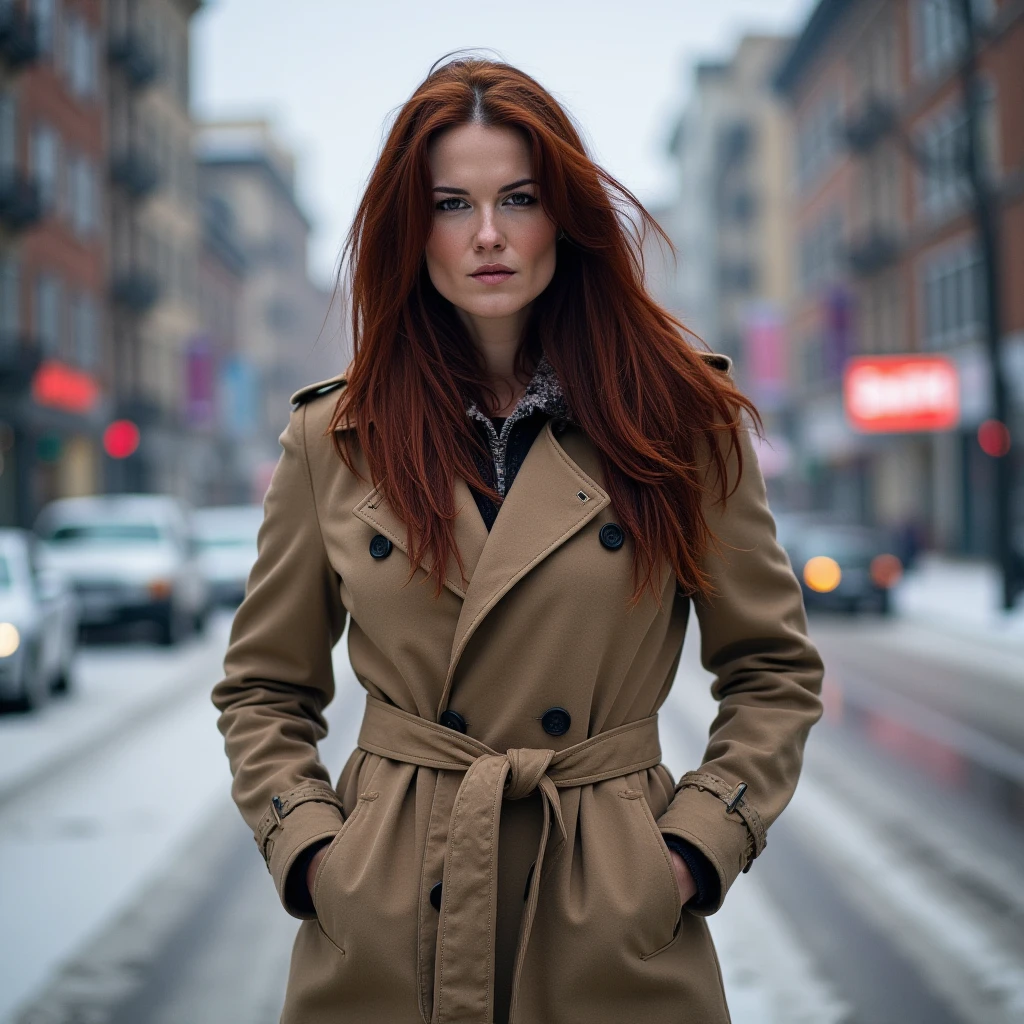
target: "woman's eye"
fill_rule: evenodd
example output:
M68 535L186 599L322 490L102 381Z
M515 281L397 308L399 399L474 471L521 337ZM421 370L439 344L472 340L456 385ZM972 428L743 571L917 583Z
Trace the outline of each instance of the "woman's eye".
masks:
M443 212L454 211L464 207L468 208L468 204L463 200L457 197L452 197L441 200L435 204L435 209Z
M527 193L513 193L506 197L505 203L514 206L521 206L523 207L532 205L537 201L535 197Z

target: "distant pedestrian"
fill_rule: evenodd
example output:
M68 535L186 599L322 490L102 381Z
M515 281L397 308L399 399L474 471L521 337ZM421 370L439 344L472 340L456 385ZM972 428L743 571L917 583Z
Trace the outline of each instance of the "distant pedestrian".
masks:
M646 294L636 228L657 229L636 198L590 160L571 119L537 81L503 63L458 58L436 67L397 115L361 202L347 246L355 355L347 373L298 392L266 503L259 549L214 698L234 777L234 794L288 911L303 921L294 947L283 1022L310 1024L726 1022L730 1017L706 920L765 845L765 832L794 793L808 729L819 718L822 665L806 634L800 588L778 544L744 414L757 415L732 383L729 360L692 348L685 329ZM702 764L675 780L661 763L657 716L676 675L692 603L720 708ZM317 749L334 689L331 652L348 621L348 657L367 695L359 742L335 784Z

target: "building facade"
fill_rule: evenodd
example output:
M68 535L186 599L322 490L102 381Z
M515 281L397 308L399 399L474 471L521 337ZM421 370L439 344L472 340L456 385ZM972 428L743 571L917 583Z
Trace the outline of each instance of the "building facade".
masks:
M794 288L793 240L791 208L792 142L790 113L770 85L790 40L771 36L744 37L729 60L697 65L691 96L671 135L670 152L676 169L677 199L656 214L679 252L675 264L652 258L651 288L663 304L712 349L733 357L739 382L760 408L771 444L761 450L762 467L777 494L788 487L790 463L787 435L790 397L785 316Z
M788 319L800 412L793 425L795 447L816 507L913 533L919 540L950 552L981 554L990 550L993 463L978 444L977 427L992 415L988 363L984 342L983 280L969 188L963 162L966 127L960 69L965 38L959 0L821 0L780 68L776 84L792 107L796 127L795 210L798 260L797 288ZM1017 123L1024 86L1024 5L1014 0L973 0L973 14L978 37L977 57L983 82L982 159L996 196L1001 242L1002 352L1016 414L1010 431L1021 438L1024 401L1024 138ZM959 428L936 433L874 436L856 434L845 421L841 395L842 369L852 355L943 353L959 368L962 412ZM1024 495L1015 496L1019 516Z
M111 332L114 355L116 414L139 425L141 441L137 454L110 467L112 490L159 490L200 499L202 466L189 418L187 367L192 349L203 344L198 289L198 272L202 233L190 105L190 22L200 5L197 0L109 0L107 28L110 201L109 231Z
M106 187L103 5L97 0L0 0L0 405L0 524L29 525L41 504L57 496L92 493L102 485L101 433L109 411L112 354L106 343L107 254L105 233Z
M198 139L198 160L202 193L206 202L223 211L237 227L239 244L247 266L239 303L239 342L234 363L237 387L249 397L235 396L239 407L255 409L252 429L237 430L246 443L255 493L261 495L279 453L278 437L289 419L289 394L304 384L342 371L349 362L340 332L339 302L310 279L307 254L311 225L296 196L294 156L277 139L266 120L201 124Z

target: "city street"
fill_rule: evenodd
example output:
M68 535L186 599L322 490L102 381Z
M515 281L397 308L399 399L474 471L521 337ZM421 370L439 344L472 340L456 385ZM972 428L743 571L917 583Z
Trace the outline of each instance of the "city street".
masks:
M812 628L827 660L826 718L810 736L807 767L793 804L771 832L766 852L734 886L724 909L711 920L736 1024L946 1024L1008 1024L1024 1017L1024 890L1020 857L1024 826L1024 653L1012 642L1001 647L916 621L818 618ZM229 620L222 615L201 638L170 653L141 643L83 648L75 692L34 717L9 715L0 720L0 903L4 910L5 954L0 963L0 1020L22 1024L82 1022L128 1024L268 1024L277 1020L295 923L282 912L250 835L227 797L229 777L207 692L218 673ZM695 765L714 706L690 636L675 690L661 716L665 761L676 774ZM330 711L332 732L322 756L337 771L355 740L362 696L348 668L342 641L337 666L339 695Z

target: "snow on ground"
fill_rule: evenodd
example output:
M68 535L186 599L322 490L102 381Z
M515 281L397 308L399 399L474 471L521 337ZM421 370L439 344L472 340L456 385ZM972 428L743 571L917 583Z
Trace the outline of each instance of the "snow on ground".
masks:
M988 642L1024 656L1024 597L1018 599L1018 606L1008 614L1000 609L1001 579L994 565L975 561L960 561L933 554L921 556L913 571L908 573L894 591L894 606L901 617ZM1024 682L1024 660L1020 679Z

